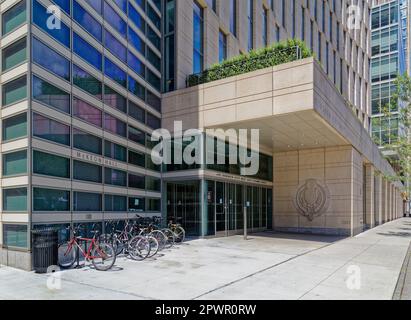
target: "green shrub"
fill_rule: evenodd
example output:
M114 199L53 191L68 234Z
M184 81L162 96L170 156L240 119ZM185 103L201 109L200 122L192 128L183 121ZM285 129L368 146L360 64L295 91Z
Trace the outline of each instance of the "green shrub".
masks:
M251 51L248 54L240 55L212 66L210 68L199 74L190 75L188 78L187 83L189 87L226 78L277 65L313 56L312 54L304 42L298 39L290 39L275 44L269 47L264 48Z

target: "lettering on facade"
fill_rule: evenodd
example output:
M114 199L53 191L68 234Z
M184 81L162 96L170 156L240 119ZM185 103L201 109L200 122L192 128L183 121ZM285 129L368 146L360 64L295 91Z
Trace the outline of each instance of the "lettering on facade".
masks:
M315 179L309 179L304 182L298 187L294 197L294 205L298 212L300 214L305 217L310 221L312 221L326 212L329 206L329 201L330 195L328 187Z
M76 151L75 156L76 158L87 161L95 163L99 165L103 165L113 167L118 167L119 165L117 161L114 161L110 159L104 158L99 156Z

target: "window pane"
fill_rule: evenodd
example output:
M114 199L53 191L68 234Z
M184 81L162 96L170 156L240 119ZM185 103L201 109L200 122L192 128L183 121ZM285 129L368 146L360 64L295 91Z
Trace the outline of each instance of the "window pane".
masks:
M128 54L128 65L130 68L144 79L145 75L145 67L139 59L133 54L129 51Z
M2 92L3 95L2 100L3 107L7 106L8 105L13 104L27 98L27 82L26 75L22 77L17 79L9 82L3 85Z
M24 113L19 115L8 118L3 120L2 124L3 128L3 133L2 135L3 141L13 140L18 138L27 136L27 117L26 113Z
M128 78L128 90L132 93L138 97L143 100L145 100L145 88L132 77L130 75Z
M70 211L70 192L63 190L46 189L40 188L33 188L33 211Z
M48 25L51 14L47 13L47 9L43 6L36 0L33 0L33 22L42 30L67 47L70 48L70 30L62 21L59 28L49 28Z
M102 196L99 194L92 193L74 192L73 195L73 210L76 211L85 211L83 212L92 211L102 211Z
M147 104L148 104L156 110L160 112L161 112L161 99L150 91L148 89L147 92L147 101L146 99Z
M95 136L79 130L74 128L73 129L73 147L82 150L90 152L101 155L102 153L102 139Z
M109 185L120 186L127 186L127 176L126 172L114 169L109 168L105 168L105 178L104 183Z
M33 172L37 174L45 175L64 178L70 178L70 159L63 157L51 154L38 151L34 150L33 153Z
M136 152L129 150L128 155L128 163L136 166L145 167L145 154L136 151Z
M70 94L41 79L33 75L33 99L34 99L47 105L58 109L66 113L70 114Z
M27 189L25 188L16 188L14 189L3 189L3 210L6 211L11 211L18 212L27 211Z
M81 5L79 5L77 1L73 1L73 17L75 21L76 21L87 31L99 41L101 42L102 40L102 28L101 24L88 13L85 11ZM97 8L98 5L95 3L98 1L89 1L87 2L92 2L95 4L94 8Z
M134 103L130 101L129 102L129 116L142 123L145 124L145 110Z
M94 8L97 12L101 14L102 12L102 0L85 0L90 6Z
M131 1L129 4L129 20L131 20L135 25L137 27L144 33L145 31L145 22L144 20L135 8L131 5Z
M121 43L121 42L116 39L116 37L106 30L105 31L105 39L104 41L106 49L110 50L113 54L125 63L127 59L127 51L125 47Z
M22 1L7 11L2 15L2 34L4 35L10 32L15 29L19 26L26 22L26 1Z
M131 188L141 189L145 189L145 177L143 176L139 176L131 174L129 174L128 177L128 186Z
M3 243L6 247L27 248L28 246L28 235L27 226L25 225L18 225L4 224L3 227Z
M161 204L160 199L147 199L147 211L158 212L161 210Z
M148 112L147 113L147 125L153 129L157 129L161 128L161 120L155 116Z
M34 136L51 141L70 146L70 127L56 121L49 119L38 114L33 114L33 132Z
M3 154L3 176L9 176L13 175L26 174L27 172L27 150L22 150L24 151L20 151L12 153L7 154Z
M119 67L109 59L105 57L105 64L104 69L106 77L107 76L125 88L127 88L127 76L126 72Z
M104 90L104 103L125 113L127 112L127 99L120 94L116 92L116 91L105 85Z
M37 64L49 71L59 76L68 81L70 81L70 61L65 58L35 38L33 38L33 61Z
M145 199L143 198L130 197L128 202L129 211L132 212L141 212L145 211Z
M69 15L70 15L70 0L53 0L55 4L56 4Z
M86 41L78 35L75 33L73 33L73 51L79 56L91 65L95 67L96 69L101 70L102 70L102 57L101 53Z
M3 49L3 53L2 70L5 71L14 67L22 63L27 60L26 45L26 38L24 38L8 46L7 48Z
M124 147L106 140L105 142L104 153L105 157L125 162L127 162L127 149Z
M122 121L117 119L109 114L105 113L104 116L104 129L115 134L125 137L127 136L126 128L126 124Z
M128 139L129 139L139 144L144 145L145 145L145 133L133 127L129 126L128 129Z
M105 195L105 208L104 210L108 212L126 212L127 210L127 197L114 195Z
M75 160L73 162L73 178L77 180L93 182L97 183L101 183L102 181L102 168L99 166Z
M135 49L144 55L145 53L145 44L144 42L136 32L135 33L131 27L128 28L129 32L129 41L132 46L134 46Z
M91 105L84 101L74 97L73 100L73 115L93 125L97 126L101 128L102 126L102 111L98 108Z
M159 179L147 176L146 179L146 189L152 191L161 191L161 183Z
M110 5L109 6L105 0L104 5L104 19L115 29L120 33L120 35L126 38L126 34L127 26L123 19L118 15Z
M93 96L100 100L102 99L102 86L101 82L85 71L79 67L75 65L73 65L73 83L81 89L87 92Z

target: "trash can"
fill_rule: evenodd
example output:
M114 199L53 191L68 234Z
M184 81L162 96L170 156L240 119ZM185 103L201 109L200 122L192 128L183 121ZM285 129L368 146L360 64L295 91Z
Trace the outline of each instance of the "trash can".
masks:
M36 273L47 273L47 269L51 266L56 266L58 262L58 231L55 229L41 229L37 230L32 230L32 238L33 244L32 248L33 252L33 268Z

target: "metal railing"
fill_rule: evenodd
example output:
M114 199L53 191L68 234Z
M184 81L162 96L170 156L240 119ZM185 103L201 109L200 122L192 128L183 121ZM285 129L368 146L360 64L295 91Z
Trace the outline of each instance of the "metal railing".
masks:
M268 52L265 54L258 55L253 57L249 57L236 61L225 63L218 65L199 73L190 75L187 77L186 86L190 87L226 78L247 73L269 67L275 66L281 64L298 60L304 58L302 50L299 46L295 46L291 47L283 48Z

